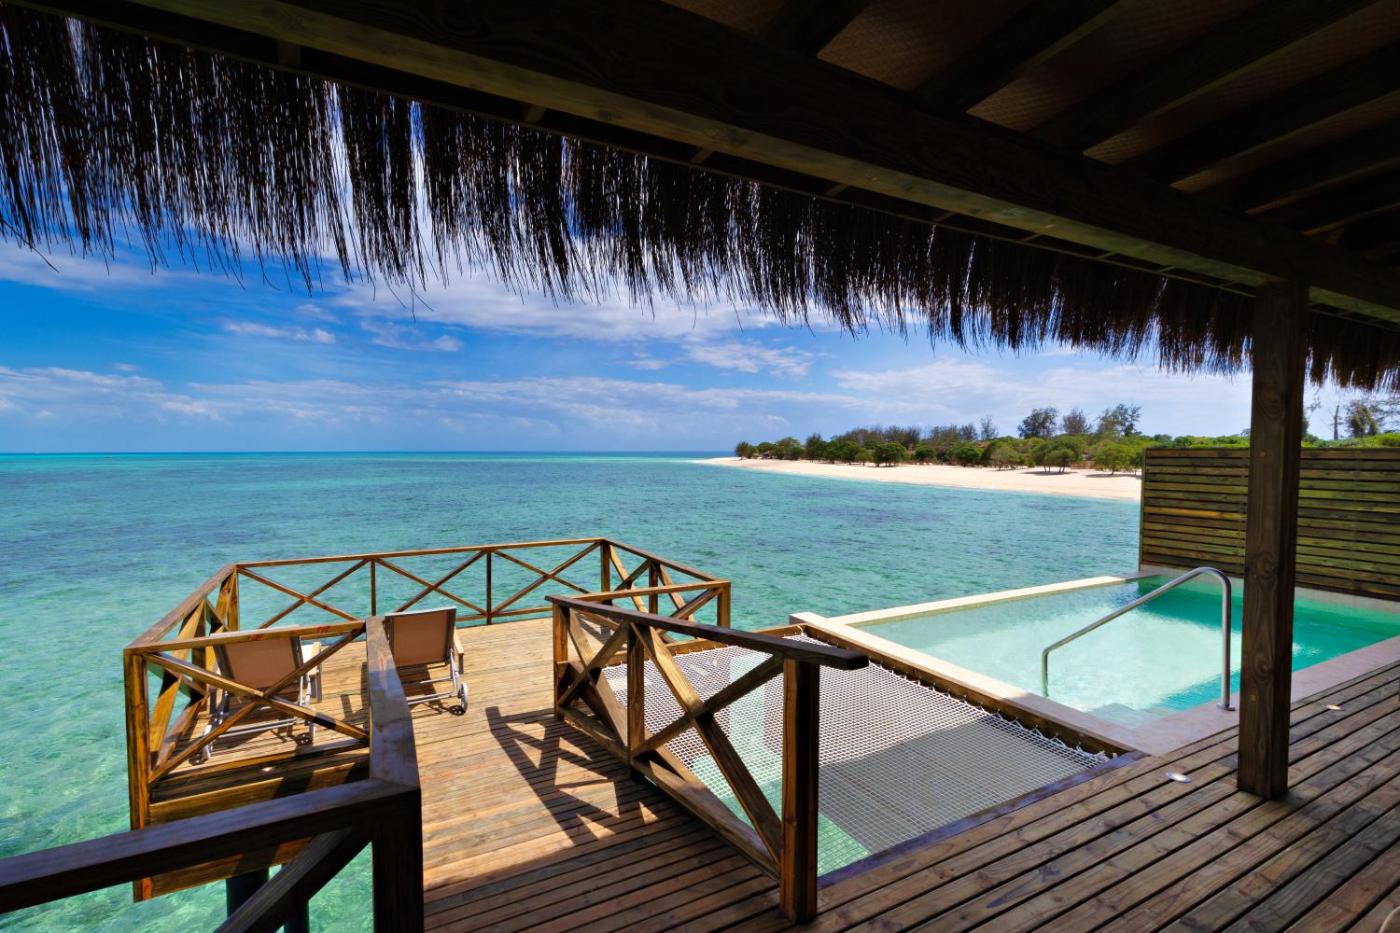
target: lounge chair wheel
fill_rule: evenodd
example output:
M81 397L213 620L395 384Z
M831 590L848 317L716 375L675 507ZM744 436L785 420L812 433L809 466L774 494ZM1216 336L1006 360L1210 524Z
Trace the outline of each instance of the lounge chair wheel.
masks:
M311 735L307 734L297 735L295 742L300 745L311 745L313 740Z
M202 750L197 752L190 757L189 762L192 766L197 766L201 764L206 760L206 753Z

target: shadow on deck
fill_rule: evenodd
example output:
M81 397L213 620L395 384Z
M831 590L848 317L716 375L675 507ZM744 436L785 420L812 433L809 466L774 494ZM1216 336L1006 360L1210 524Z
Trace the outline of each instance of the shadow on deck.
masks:
M429 929L561 930L587 926L590 930L651 929L704 924L705 919L744 904L743 918L769 913L777 920L775 883L677 804L647 782L629 776L625 766L583 734L553 717L550 675L550 631L547 619L464 631L472 699L463 718L419 710L415 715L424 798L425 889Z
M1234 789L1236 735L1228 731L1168 755L1142 759L939 840L907 846L859 872L828 878L814 930L928 926L933 929L1155 929L1181 920L1193 928L1302 928L1375 930L1400 901L1400 676L1399 666L1373 672L1293 707L1291 791L1286 799L1266 803ZM422 710L415 714L423 779L428 927L436 929L631 930L783 929L790 925L776 909L777 885L704 826L581 733L555 720L550 708L548 624L544 620L471 630L468 669L474 699L465 718ZM1184 771L1192 783L1166 781L1166 770Z

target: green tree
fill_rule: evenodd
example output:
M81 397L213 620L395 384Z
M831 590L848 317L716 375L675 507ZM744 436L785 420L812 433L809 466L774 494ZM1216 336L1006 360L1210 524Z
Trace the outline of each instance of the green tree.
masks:
M972 466L981 462L981 449L974 444L970 443L964 443L957 446L953 451L953 458L956 463L963 466Z
M1058 468L1058 472L1063 473L1076 458L1073 449L1063 444L1056 443L1043 445L1037 451L1035 464L1042 467L1048 472L1053 468Z
M859 447L854 454L853 462L863 464L872 462L874 458L872 451L868 448L864 447Z
M828 448L828 454L833 461L843 463L852 463L856 461L857 456L862 449L852 441L846 440L832 442Z
M772 457L776 446L771 442L765 441L760 443L756 446L755 451L760 458L766 459Z
M755 455L755 449L753 445L747 441L743 441L736 445L734 452L737 458L750 459Z
M1021 463L1021 456L1011 445L1004 443L998 443L991 448L990 464L998 470L1013 468Z
M1111 408L1107 409L1100 415L1097 433L1100 437L1132 437L1138 434L1137 426L1141 418L1141 407L1124 403L1120 403Z
M1096 469L1114 474L1129 467L1133 459L1133 452L1122 444L1102 444L1097 450L1094 457L1094 465Z
M795 437L785 437L775 444L774 454L778 459L789 460L796 460L800 458L803 449L801 444Z
M1034 409L1019 425L1018 432L1022 438L1043 438L1047 439L1053 436L1055 426L1058 420L1058 413L1057 409L1050 407Z
M821 434L815 433L807 438L804 444L805 457L810 460L824 460L828 458L829 443L823 439Z
M937 459L937 453L934 448L926 444L920 444L915 450L913 454L913 458L917 463L924 464L931 463Z
M1354 438L1374 436L1380 432L1380 423L1375 411L1366 400L1357 399L1348 402L1345 412L1346 425L1350 436Z
M877 446L872 453L876 465L887 465L892 466L901 462L906 458L906 449L902 444L893 441L883 443Z
M1090 424L1088 418L1081 408L1075 407L1064 415L1061 422L1063 433L1071 435L1083 435L1090 433Z

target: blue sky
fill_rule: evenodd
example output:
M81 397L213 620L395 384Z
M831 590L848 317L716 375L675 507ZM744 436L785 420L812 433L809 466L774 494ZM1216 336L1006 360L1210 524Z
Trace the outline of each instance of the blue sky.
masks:
M854 339L832 329L783 327L752 311L727 306L683 308L661 300L649 309L625 301L557 306L544 296L517 297L485 275L467 276L417 295L329 278L324 289L309 297L303 287L250 274L243 282L190 268L152 272L143 260L104 262L60 254L44 257L0 242L0 307L5 337L0 349L0 451L325 450L728 450L739 440L827 434L876 421L926 425L991 417L1006 434L1032 406L1081 407L1092 415L1119 400L1141 405L1149 433L1232 433L1248 424L1248 379L1178 375L1056 347L1022 357L993 351L972 353L880 332ZM1329 411L1338 393L1317 394Z

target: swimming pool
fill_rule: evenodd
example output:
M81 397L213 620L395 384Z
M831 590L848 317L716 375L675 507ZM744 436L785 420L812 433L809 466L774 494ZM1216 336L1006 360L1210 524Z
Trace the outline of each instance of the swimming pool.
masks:
M1219 587L1212 581L1201 580L1176 589L1053 652L1050 662L1049 697L1055 701L1130 727L1220 698L1221 644ZM1167 582L1166 576L1150 576L1121 582L929 612L888 621L851 621L872 634L986 675L1032 694L1041 694L1040 657L1043 648ZM1295 671L1400 635L1400 611L1340 606L1299 595L1295 604L1293 663ZM1231 690L1238 690L1243 595L1237 584L1233 600Z

